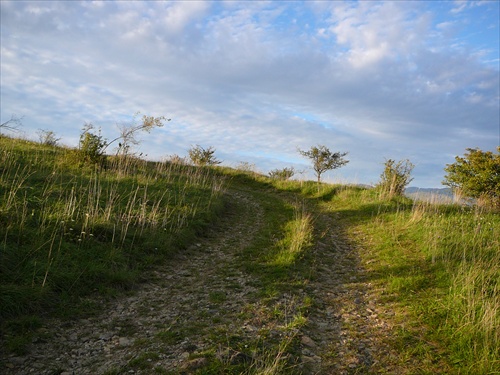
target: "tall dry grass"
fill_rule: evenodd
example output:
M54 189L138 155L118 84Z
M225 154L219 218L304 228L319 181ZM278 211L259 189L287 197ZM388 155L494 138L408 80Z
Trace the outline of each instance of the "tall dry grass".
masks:
M183 245L222 208L221 198L224 188L224 178L208 168L198 168L167 162L150 162L136 158L112 157L105 167L79 167L73 163L74 150L44 146L26 141L0 137L0 317L13 318L25 314L38 313L72 295L84 295L113 288L127 287L137 280L138 270L148 267Z

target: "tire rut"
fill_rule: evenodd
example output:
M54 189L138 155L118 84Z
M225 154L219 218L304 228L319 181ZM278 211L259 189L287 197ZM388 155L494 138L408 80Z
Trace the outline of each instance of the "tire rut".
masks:
M358 256L358 248L348 239L333 216L317 212L317 223L323 232L317 234L313 251L314 264L309 285L293 294L284 293L276 297L271 306L265 306L258 297L258 282L238 264L238 257L264 227L265 212L261 204L251 193L240 190L230 190L226 193L229 207L228 211L208 233L189 248L152 270L147 282L141 284L133 294L110 301L102 301L102 312L93 317L76 321L53 320L46 323L31 346L29 354L24 356L2 358L6 375L32 374L139 374L166 373L170 374L193 373L209 364L206 358L208 352L218 360L230 364L242 362L254 367L253 361L237 349L239 344L229 343L236 338L247 342L283 340L283 327L289 317L279 318L270 317L269 310L277 306L291 312L307 295L313 302L306 315L307 323L293 334L297 343L292 367L277 373L322 374L366 374L382 372L399 373L398 369L387 367L388 359L394 355L383 343L389 324L380 316L386 313L377 303L376 295L367 281ZM283 194L269 199L286 199Z
M360 247L348 239L341 227L331 215L319 214L318 220L325 229L317 242L314 250L316 261L315 277L310 286L310 293L314 301L314 307L308 317L308 324L303 333L314 343L308 348L314 358L309 367L309 374L350 374L401 373L398 369L389 367L390 357L395 355L384 342L389 329L389 323L380 317L390 315L377 301L377 296L366 276L359 257Z

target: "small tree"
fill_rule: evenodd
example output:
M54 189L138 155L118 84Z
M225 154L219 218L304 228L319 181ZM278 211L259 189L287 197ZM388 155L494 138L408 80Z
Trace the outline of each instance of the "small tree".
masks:
M38 134L40 143L49 146L56 146L58 141L62 138L56 138L56 136L54 132L49 130L39 129L40 130L36 133Z
M140 113L138 112L134 117L134 122L130 125L125 125L123 124L119 126L120 135L106 144L105 149L110 145L118 141L119 141L117 149L117 155L126 155L130 152L131 147L140 144L136 136L139 131L143 131L150 133L154 128L163 126L163 121L171 121L163 116L158 117L143 115L142 118L142 122L136 125L135 118Z
M339 152L332 153L324 144L319 146L313 146L309 151L298 150L301 155L311 160L313 164L313 169L316 173L318 184L320 183L321 179L321 175L326 171L336 169L341 167L350 161L344 159L348 152L343 153Z
M454 190L458 190L464 195L473 198L479 198L484 200L499 208L500 206L500 147L497 147L497 154L489 151L485 152L477 148L476 149L468 148L463 158L458 156L455 158L456 162L452 164L447 164L445 170L447 173L443 184L449 186Z
M390 159L385 162L385 167L383 172L381 175L381 180L378 186L384 196L391 198L395 196L402 196L409 183L414 179L410 177L414 166L408 159L397 161Z
M219 164L222 162L215 158L215 148L211 147L205 149L197 144L191 148L188 152L190 160L197 166L210 166Z
M282 180L287 180L294 176L295 172L294 168L292 167L288 168L286 167L282 169L276 169L269 172L269 177L273 179Z

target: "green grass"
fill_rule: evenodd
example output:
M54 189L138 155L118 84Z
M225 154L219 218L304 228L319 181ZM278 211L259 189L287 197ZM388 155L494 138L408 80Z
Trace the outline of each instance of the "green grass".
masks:
M187 246L224 208L222 197L224 178L212 170L162 162L149 162L132 158L109 159L106 168L78 168L71 163L73 150L43 146L29 141L8 138L1 136L0 141L0 315L7 337L15 341L17 333L25 334L12 329L8 322L26 316L51 313L77 316L83 305L82 298L96 293L114 295L116 291L129 288L147 276L148 268Z
M357 246L365 273L364 278L378 293L378 302L396 314L380 318L390 320L394 327L384 340L399 354L394 360L402 368L408 365L416 373L500 374L500 215L479 208L429 204L403 198L383 199L377 191L360 187L273 180L254 173L225 168L200 168L165 162L149 162L133 158L108 158L105 168L78 167L73 150L43 146L32 142L0 136L0 321L6 349L22 355L45 316L76 317L92 314L99 308L88 297L96 294L113 297L148 278L151 266L169 260L171 255L186 248L228 208L222 194L225 188L251 195L263 211L262 218L248 217L246 223L260 228L237 255L236 266L249 276L249 284L258 290L241 310L239 318L262 328L252 340L240 332L228 332L224 327L224 317L219 317L210 324L173 326L159 333L155 339L165 344L176 344L187 335L207 335L214 344L203 355L207 364L196 372L206 374L228 373L263 374L291 373L296 370L296 360L300 356L297 335L307 322L308 309L314 308L314 301L302 292L314 273L312 249L321 228L316 228L318 213L331 215L343 237ZM162 372L152 366L158 353L146 352L129 361L128 368ZM227 303L227 289L210 291L207 299L215 306ZM219 348L224 348L228 355L217 356Z
M267 327L255 340L227 332L212 333L213 327L197 324L171 327L159 333L155 339L166 345L177 344L184 337L201 334L213 335L214 343L238 354L237 360L218 359L210 355L206 373L257 373L274 373L288 366L289 357L284 353L296 350L295 333L306 321L303 314L305 302L291 294L295 288L306 280L302 273L307 267L307 251L312 243L312 219L302 206L292 199L279 196L274 187L261 177L222 168L197 168L177 164L148 162L136 159L108 158L106 168L76 167L73 150L46 147L35 143L1 137L0 142L0 198L0 255L1 259L0 292L2 331L9 350L23 355L37 325L22 323L48 314L75 318L98 312L98 307L88 302L93 294L115 296L146 278L151 267L191 244L225 209L222 193L226 185L251 193L264 209L263 228L240 256L239 263L242 269L251 274L261 291L254 297L265 302L247 305L253 315L268 322ZM131 359L127 368L151 369L154 353ZM209 292L209 301L215 305L226 303L227 295L222 289Z
M394 307L399 320L392 344L400 353L400 361L410 358L420 363L420 371L425 372L476 374L491 374L500 372L500 216L496 213L468 207L428 204L401 198L382 201L376 191L352 188L341 191L324 205L324 209L337 217L344 228L361 246L363 263L368 272L368 281L384 291L380 301Z
M366 280L380 293L379 298L384 305L395 312L395 328L387 334L386 343L399 353L396 361L402 369L412 363L413 372L423 373L496 374L500 372L500 217L498 213L479 208L423 203L400 197L389 199L383 198L377 190L351 186L320 184L310 182L270 181L277 189L296 193L318 204L317 209L332 216L348 239L359 247L362 263L367 272Z
M294 195L277 191L268 180L262 177L233 170L220 169L231 177L231 189L249 194L259 203L264 213L260 219L254 215L247 218L248 225L260 228L245 247L238 252L236 262L231 267L238 266L249 278L257 291L242 308L237 320L260 328L256 335L249 337L244 329L228 330L223 318L220 322L214 322L215 326L207 328L207 333L214 346L212 351L220 355L207 354L207 366L196 373L203 374L262 374L297 373L298 343L296 336L299 330L308 322L304 315L311 303L310 299L299 296L298 291L304 288L310 273L311 262L309 251L312 245L313 222L312 217ZM214 291L209 294L209 300L216 305L225 302L227 297L223 291ZM223 356L219 354L223 347Z

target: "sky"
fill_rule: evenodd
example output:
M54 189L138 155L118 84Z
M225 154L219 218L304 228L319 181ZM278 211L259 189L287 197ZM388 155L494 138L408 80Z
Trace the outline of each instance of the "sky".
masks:
M37 141L40 129L54 132L62 144L76 147L83 124L92 122L108 140L117 137L119 126L137 123L136 113L171 118L164 126L140 137L142 143L135 149L149 159L162 160L171 155L186 156L189 149L196 145L216 148L215 156L225 165L236 167L245 162L266 175L270 170L294 167L298 178L315 179L309 161L297 152L322 144L334 152L348 152L346 166L323 174L323 181L362 184L377 184L387 159L409 159L414 165L412 186L443 187L444 167L471 147L493 152L500 144L500 116L499 1L172 1L1 1L0 122L5 122L15 115L22 118L21 136Z

